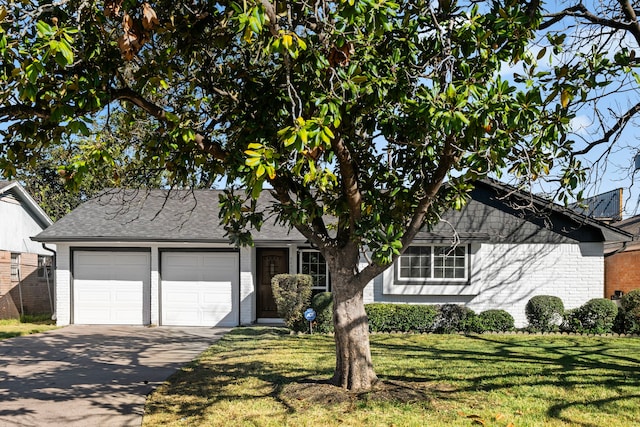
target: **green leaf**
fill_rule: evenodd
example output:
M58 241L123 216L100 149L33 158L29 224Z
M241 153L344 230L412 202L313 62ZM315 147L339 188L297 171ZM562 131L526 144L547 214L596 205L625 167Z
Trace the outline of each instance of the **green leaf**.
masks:
M61 52L66 61L66 64L69 65L73 64L74 60L74 55L71 47L68 41L64 39L59 42L58 47L60 54Z
M245 160L245 164L250 167L255 167L259 165L261 161L261 158L259 157L250 157Z
M36 28L39 36L44 38L45 37L50 37L54 34L54 30L53 29L50 25L43 21L38 21L36 25Z

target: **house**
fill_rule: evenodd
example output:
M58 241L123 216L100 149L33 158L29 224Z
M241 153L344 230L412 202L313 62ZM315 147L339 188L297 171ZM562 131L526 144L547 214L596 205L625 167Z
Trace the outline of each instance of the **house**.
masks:
M39 243L30 239L52 224L51 220L21 185L17 182L0 181L0 318L16 318L23 314L53 313L53 296L54 286L51 268L54 251L45 248Z
M331 290L330 278L323 257L296 231L268 222L254 236L254 247L231 247L219 222L218 191L119 190L107 193L84 204L35 237L38 241L57 245L57 324L134 324L230 326L272 321L278 317L269 282L274 274L300 272L313 275L315 291ZM365 302L390 302L429 304L461 303L477 311L499 308L509 311L520 327L526 323L524 307L530 296L548 294L560 296L568 308L579 306L590 299L604 296L604 242L629 240L628 233L548 203L536 197L522 198L511 188L494 181L480 181L471 195L471 200L463 210L448 212L433 230L421 232L397 263L371 282L365 290ZM529 207L523 210L516 203L525 200Z
M640 216L635 216L621 221L614 224L618 228L629 233L633 236L633 241L625 242L613 242L605 246L605 297L617 299L622 295L634 289L640 289Z

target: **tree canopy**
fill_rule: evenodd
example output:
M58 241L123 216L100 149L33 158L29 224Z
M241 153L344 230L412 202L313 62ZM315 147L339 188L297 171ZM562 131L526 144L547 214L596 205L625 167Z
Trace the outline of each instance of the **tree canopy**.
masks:
M131 145L132 158L149 170L166 171L166 185L207 186L215 176L224 176L229 195L222 200L223 222L235 244L251 243L250 231L271 215L301 232L324 256L331 272L336 332L336 384L353 389L368 389L376 378L371 364L362 294L363 287L399 257L422 227L435 223L443 210L463 206L474 179L508 173L527 183L554 170L559 175L561 199L578 186L583 173L567 132L575 88L536 66L541 57L529 50L543 17L539 1L499 0L488 2L354 0L306 2L257 0L231 1L39 0L12 0L0 9L0 119L7 127L0 129L4 142L0 151L0 168L8 175L46 148L89 135L92 128L107 128L116 110L132 124L144 113L153 125L152 131ZM267 187L275 198L268 212L255 212L252 201ZM65 176L78 180L87 169L73 163L65 169ZM110 159L109 143L94 147L95 159ZM523 72L513 81L502 76L508 66L522 66ZM558 37L549 39L557 49L564 41Z

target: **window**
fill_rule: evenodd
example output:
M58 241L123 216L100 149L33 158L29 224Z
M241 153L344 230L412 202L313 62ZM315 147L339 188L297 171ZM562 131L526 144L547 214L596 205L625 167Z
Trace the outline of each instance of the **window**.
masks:
M42 278L47 279L51 278L51 273L52 257L43 255L38 255L38 278Z
M320 252L313 250L303 250L299 252L300 262L300 273L312 276L313 280L313 290L317 290L328 291L328 268L324 259Z
M467 250L467 246L410 246L400 258L397 270L397 276L399 281L458 281L467 280L468 263Z
M11 280L14 281L19 281L20 279L20 254L18 253L12 253L11 256Z

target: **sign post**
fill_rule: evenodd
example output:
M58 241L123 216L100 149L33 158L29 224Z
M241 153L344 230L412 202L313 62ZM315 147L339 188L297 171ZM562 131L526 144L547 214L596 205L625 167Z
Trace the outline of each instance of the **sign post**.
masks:
M304 315L305 319L309 322L309 326L310 334L314 333L313 332L312 327L312 323L316 318L316 313L314 309L313 308L309 308L305 310Z

